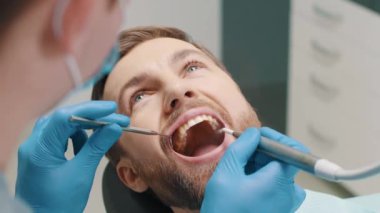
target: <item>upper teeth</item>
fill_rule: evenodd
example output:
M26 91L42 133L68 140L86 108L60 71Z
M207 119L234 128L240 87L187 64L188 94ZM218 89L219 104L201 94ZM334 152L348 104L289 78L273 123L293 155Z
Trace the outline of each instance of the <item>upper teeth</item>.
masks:
M187 123L183 124L179 129L180 133L184 133L189 129L197 124L202 122L205 121L209 121L210 123L213 127L217 126L218 122L216 119L209 115L199 115L187 121Z

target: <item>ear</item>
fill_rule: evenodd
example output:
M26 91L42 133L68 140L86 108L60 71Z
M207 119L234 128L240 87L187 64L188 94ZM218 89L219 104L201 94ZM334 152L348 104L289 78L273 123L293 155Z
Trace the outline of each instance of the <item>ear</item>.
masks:
M131 189L136 192L142 193L148 189L148 185L145 182L139 175L136 171L129 159L123 159L117 164L116 169L119 178L124 184L125 185Z
M53 30L54 36L61 44L65 51L70 52L75 52L75 51L81 43L84 35L89 26L91 14L95 7L95 1L91 0L58 0L56 2L53 17Z

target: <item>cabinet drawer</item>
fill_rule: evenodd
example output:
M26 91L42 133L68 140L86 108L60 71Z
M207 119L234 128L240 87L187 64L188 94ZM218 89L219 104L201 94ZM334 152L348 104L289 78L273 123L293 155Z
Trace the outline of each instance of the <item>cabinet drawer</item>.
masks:
M376 55L357 44L353 43L349 43L347 39L337 37L307 24L307 22L293 17L290 51L290 65L289 69L290 81L290 86L295 82L300 83L300 81L292 79L294 75L309 75L304 80L313 90L315 95L319 94L321 99L325 97L327 102L333 96L337 97L342 104L339 106L351 105L350 109L355 109L354 112L358 112L362 109L364 104L368 103L367 110L372 110L379 104L377 100L380 100L380 88L379 84L380 74L380 53ZM302 67L297 69L291 66L295 64ZM324 97L323 93L327 94Z
M380 15L372 11L357 4L344 0L292 0L292 15L299 15L302 19L306 20L309 24L321 29L332 34L335 34L339 37L345 37L350 40L350 42L360 43L364 47L374 52L380 53L380 44L379 40L380 36ZM371 29L370 33L367 29Z
M377 151L380 147L380 142L377 136L380 131L380 54L374 52L357 42L353 42L344 36L340 37L335 33L331 33L311 24L296 13L292 18L292 24L289 71L288 132L291 136L301 141L315 153L338 163L345 168L357 168L379 160ZM344 184L351 190L359 194L366 194L380 191L380 182L370 179L357 182Z

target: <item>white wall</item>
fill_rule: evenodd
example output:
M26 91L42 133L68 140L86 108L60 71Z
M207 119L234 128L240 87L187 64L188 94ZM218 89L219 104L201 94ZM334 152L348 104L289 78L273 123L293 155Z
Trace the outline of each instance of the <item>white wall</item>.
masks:
M189 33L196 41L201 43L208 47L212 52L218 56L220 56L221 44L221 0L194 0L190 1L182 0L162 0L158 1L148 0L132 0L128 12L126 19L126 26L129 27L145 25L158 25L179 27Z
M158 1L150 0L132 0L129 6L124 27L128 27L146 25L151 25L174 26L186 31L197 41L209 48L217 56L221 56L221 0L194 0L190 1L180 0L162 0ZM103 159L98 169L95 177L94 184L85 212L105 212L101 192L101 179L107 160ZM16 152L11 162L6 171L6 175L10 187L10 191L13 192L16 179L16 167L17 169ZM91 91L87 90L80 93L70 98L60 105L68 105L84 101L89 100ZM21 141L29 134L31 128L22 133Z

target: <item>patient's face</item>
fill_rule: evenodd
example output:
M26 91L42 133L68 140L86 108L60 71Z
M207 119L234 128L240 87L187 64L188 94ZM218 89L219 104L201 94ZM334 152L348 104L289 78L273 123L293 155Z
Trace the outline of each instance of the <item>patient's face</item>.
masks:
M118 167L124 166L133 168L128 170L118 170L120 179L127 179L135 185L131 188L141 190L145 184L154 191L157 196L168 205L184 208L198 209L202 202L205 185L213 172L217 163L227 148L235 139L230 136L218 133L218 129L226 127L236 130L242 130L250 126L259 126L260 124L254 111L248 103L235 83L228 74L220 68L203 52L189 43L180 40L168 38L159 38L142 43L122 58L108 79L105 90L105 98L119 101L119 110L131 117L131 126L151 129L171 136L171 141L157 136L148 136L131 133L124 133L119 143L123 148L126 155L121 160ZM131 176L131 172L137 175Z

